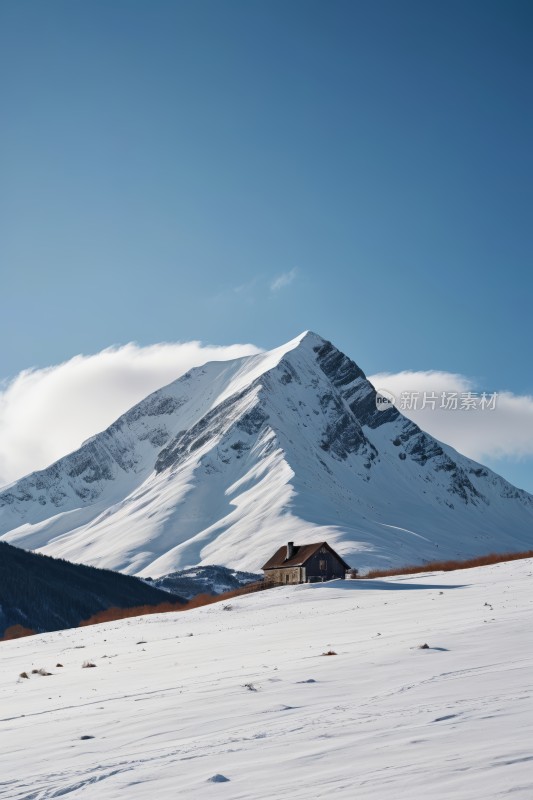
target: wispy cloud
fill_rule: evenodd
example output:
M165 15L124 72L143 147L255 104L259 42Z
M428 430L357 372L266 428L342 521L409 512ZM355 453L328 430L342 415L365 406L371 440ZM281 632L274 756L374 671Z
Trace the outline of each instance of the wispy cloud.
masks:
M239 344L222 347L202 345L198 340L184 343L165 343L142 347L131 343L124 346L108 348L94 355L79 355L61 364L42 369L24 371L4 385L0 384L0 485L10 482L34 470L43 468L79 446L85 439L104 429L129 408L156 389L176 379L193 367L215 360L226 360L259 352L258 348L249 344Z
M297 268L294 268L289 271L281 274L274 279L270 285L270 289L272 292L276 292L286 287L292 283L296 277L297 273Z
M403 414L411 419L423 429L440 440L452 446L460 452L476 460L505 458L509 457L517 459L533 456L533 397L528 395L517 395L508 391L497 391L493 409L477 407L467 411L461 408L461 395L469 392L479 399L483 391L472 379L460 374L438 371L405 371L397 373L379 373L368 378L377 389L386 389L396 396L396 405ZM442 393L449 397L450 393L457 393L459 402L457 409L440 408ZM401 408L402 393L406 393L408 398L418 392L417 408ZM425 392L427 397L437 396L434 409L431 403L422 408Z
M254 304L256 301L256 291L261 279L260 276L255 276L249 280L240 284L234 285L229 284L212 295L207 294L204 300L211 305L218 305L220 304L229 305L236 302L240 303Z

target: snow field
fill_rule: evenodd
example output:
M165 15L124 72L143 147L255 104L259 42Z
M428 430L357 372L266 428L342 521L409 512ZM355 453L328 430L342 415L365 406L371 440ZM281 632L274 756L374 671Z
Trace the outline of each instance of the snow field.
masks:
M433 573L380 580L337 581L326 584L284 587L187 612L137 618L80 629L45 634L0 645L0 798L35 800L62 797L120 800L192 798L226 800L323 798L389 800L449 800L530 799L533 795L533 636L533 561L527 560L450 573ZM30 673L41 666L53 674L48 678ZM81 668L87 659L97 668Z

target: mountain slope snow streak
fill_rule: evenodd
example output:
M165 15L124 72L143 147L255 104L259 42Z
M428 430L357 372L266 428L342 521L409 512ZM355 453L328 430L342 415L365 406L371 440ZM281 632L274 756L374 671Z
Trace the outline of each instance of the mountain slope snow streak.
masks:
M154 577L196 564L219 564L256 572L282 541L329 541L351 563L358 566L400 564L423 559L468 557L485 552L527 549L533 544L533 497L421 431L395 409L377 411L374 388L357 365L321 337L308 332L274 351L230 361L207 363L146 398L78 450L46 469L27 476L0 492L0 537L21 546L72 560Z

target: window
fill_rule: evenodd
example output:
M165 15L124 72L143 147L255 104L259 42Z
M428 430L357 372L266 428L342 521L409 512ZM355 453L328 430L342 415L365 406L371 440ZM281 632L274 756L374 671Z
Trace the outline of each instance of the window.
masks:
M285 582L288 583L289 581L289 576L288 572L285 576Z
M326 566L326 561L325 559L321 559L319 563L319 568L321 571L325 571L327 567Z

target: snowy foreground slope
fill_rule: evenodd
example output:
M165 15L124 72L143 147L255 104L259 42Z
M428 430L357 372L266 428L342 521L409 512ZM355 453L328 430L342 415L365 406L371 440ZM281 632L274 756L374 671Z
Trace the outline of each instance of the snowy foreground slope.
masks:
M446 558L467 558L492 551L519 550L533 548L533 497L426 434L394 408L377 411L375 390L358 366L321 337L308 332L274 351L235 360L205 364L148 397L72 454L0 491L0 535L12 544L70 560L155 578L189 566L218 564L255 573L283 542L329 541L352 566L367 567Z
M193 611L147 617L37 636L0 645L0 798L38 800L61 797L113 800L196 798L224 800L338 798L369 800L492 800L498 798L529 800L533 797L533 592L533 560L460 571L369 581L336 582L277 589ZM53 675L18 679L20 672L43 667ZM90 659L97 668L82 669L83 660ZM337 656L320 655L331 648ZM224 775L226 783L210 780Z

